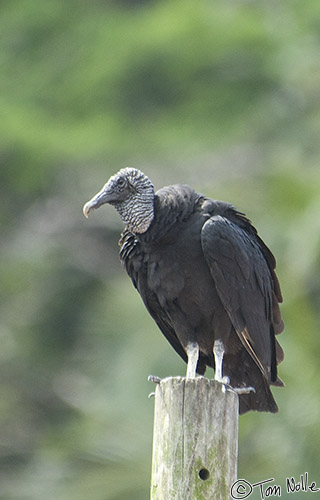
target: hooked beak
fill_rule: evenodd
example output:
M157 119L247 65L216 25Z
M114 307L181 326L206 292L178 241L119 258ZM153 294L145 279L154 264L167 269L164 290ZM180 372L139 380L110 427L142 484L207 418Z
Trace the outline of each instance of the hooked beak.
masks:
M106 188L108 186L104 186L101 191L100 191L90 200L83 206L83 214L87 219L89 214L92 210L99 208L102 205L108 203L112 201L112 197L110 193Z

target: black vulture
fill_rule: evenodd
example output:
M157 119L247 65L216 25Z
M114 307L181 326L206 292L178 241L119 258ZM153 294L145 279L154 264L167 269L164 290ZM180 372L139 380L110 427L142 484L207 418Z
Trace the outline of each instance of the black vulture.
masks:
M173 185L160 189L155 193L153 185L147 176L135 168L124 168L110 178L101 190L83 208L84 215L106 203L113 205L126 225L120 240L120 257L134 285L140 294L147 309L168 341L187 364L187 377L191 378L205 373L207 365L215 369L215 379L237 389L252 387L254 392L239 394L239 412L243 413L249 410L276 412L278 408L270 390L270 385L284 386L277 374L277 364L283 360L283 351L275 338L284 328L279 307L282 298L279 283L274 269L276 264L274 256L259 236L248 218L229 203L213 200L197 193L186 185Z

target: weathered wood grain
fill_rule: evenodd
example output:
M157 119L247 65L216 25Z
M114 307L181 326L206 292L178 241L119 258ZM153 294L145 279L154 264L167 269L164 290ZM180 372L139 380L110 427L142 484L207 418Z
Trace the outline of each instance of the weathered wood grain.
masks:
M229 500L230 487L236 479L237 471L238 429L238 395L233 392L225 391L225 387L218 382L201 377L194 379L189 379L178 377L171 377L162 380L156 388L151 491L151 500Z

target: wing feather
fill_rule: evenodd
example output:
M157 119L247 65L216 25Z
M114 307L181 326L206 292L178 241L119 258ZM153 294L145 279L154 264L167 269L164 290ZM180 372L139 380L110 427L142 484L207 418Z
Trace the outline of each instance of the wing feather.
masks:
M226 310L242 344L255 362L266 379L270 382L275 382L277 378L276 370L277 360L274 335L273 320L273 302L275 294L279 295L279 290L274 288L272 271L267 261L254 232L249 232L224 216L217 215L210 218L203 226L201 239L204 256L208 265L221 301ZM280 318L276 318L277 323Z
M144 257L138 240L132 232L124 230L119 241L120 249L120 260L124 263L127 272L134 286L138 291L149 313L154 320L165 337L184 361L187 362L188 358L181 344L178 339L174 329L170 321L170 319L161 306L157 297L150 289L148 285L146 272L143 261Z

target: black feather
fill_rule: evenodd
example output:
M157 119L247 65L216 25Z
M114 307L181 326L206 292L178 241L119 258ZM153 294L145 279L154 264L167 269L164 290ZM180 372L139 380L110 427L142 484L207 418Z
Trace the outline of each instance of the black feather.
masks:
M187 186L176 185L159 190L154 197L154 218L148 230L142 234L134 234L125 229L120 240L120 256L133 283L139 292L149 312L162 332L180 356L187 362L185 350L188 342L197 342L201 348L197 371L202 375L208 365L214 367L213 344L218 337L223 341L226 351L223 364L223 373L230 377L230 384L235 387L254 386L257 393L240 395L240 413L251 410L276 412L277 407L269 387L271 383L282 385L277 376L277 363L283 359L282 351L274 336L284 329L278 305L282 299L279 284L274 271L275 265L274 256L258 235L248 218L228 203L211 200L195 192Z

